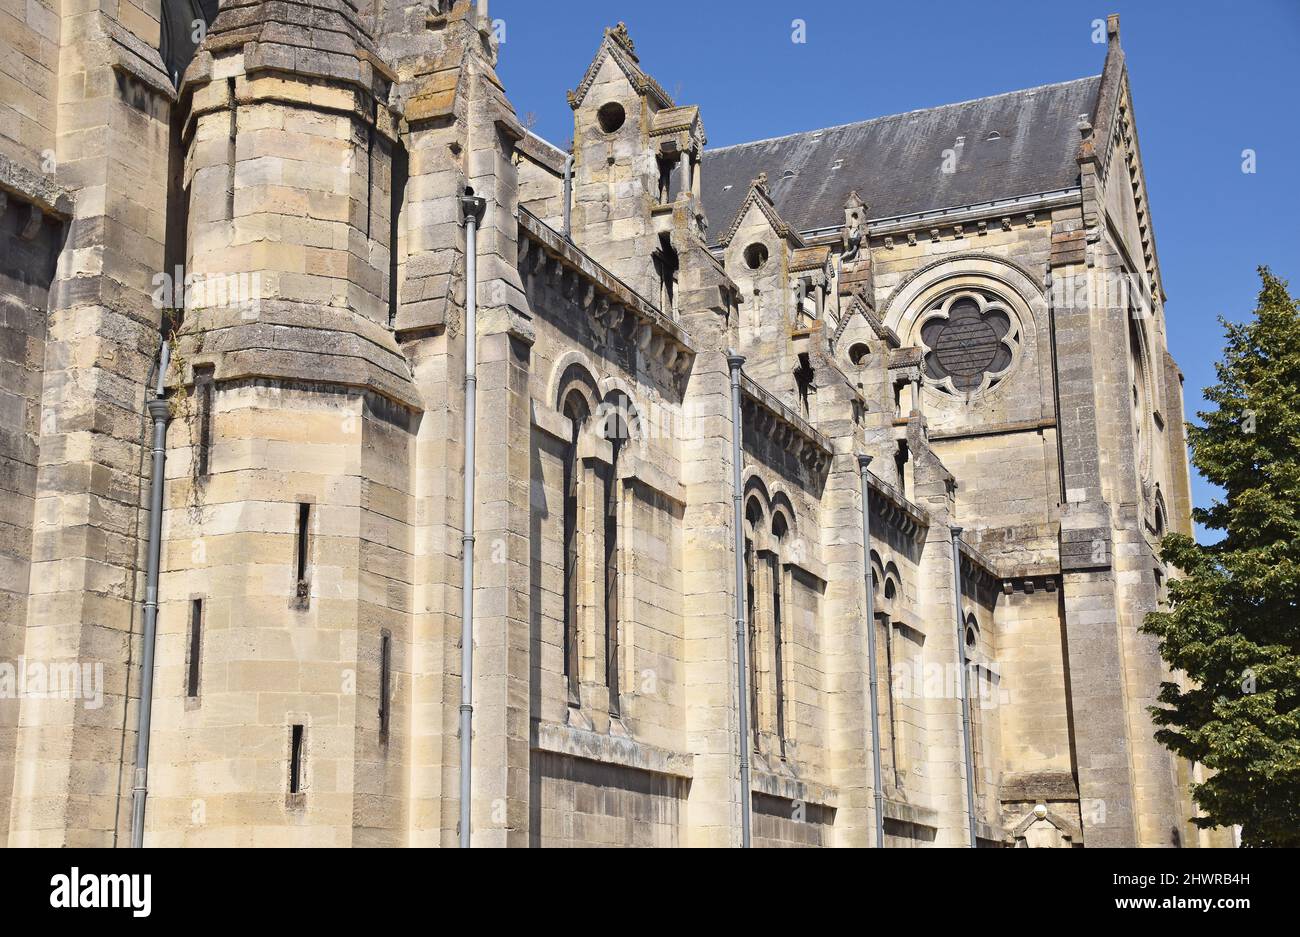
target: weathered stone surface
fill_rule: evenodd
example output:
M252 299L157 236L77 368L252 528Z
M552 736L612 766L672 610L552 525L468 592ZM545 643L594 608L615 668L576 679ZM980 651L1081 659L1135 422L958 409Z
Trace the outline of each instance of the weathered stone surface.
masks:
M1174 761L1153 741L1146 711L1163 676L1158 653L1136 629L1168 577L1154 553L1160 527L1191 528L1178 373L1164 345L1163 312L1111 287L1125 280L1161 296L1117 26L1102 75L1049 93L1088 98L1078 137L1040 149L1042 178L1080 178L1079 186L1013 193L1016 204L927 205L928 217L881 217L853 190L797 210L833 226L802 232L781 217L784 165L761 165L727 192L711 189L700 109L676 104L643 69L625 27L607 29L571 103L573 154L525 132L496 76L493 33L467 0L365 9L348 0L226 2L175 93L158 66L158 23L134 7L63 22L36 0L0 44L0 663L102 664L102 698L0 698L0 840L13 845L114 845L128 841L140 661L148 431L142 410L161 336L173 339L146 842L152 845L430 846L458 840L462 550L474 549L473 844L498 846L736 846L745 809L759 846L873 846L878 808L889 847L966 846L971 809L980 846L1212 845L1218 837L1190 829ZM477 298L475 530L463 531L468 290ZM466 189L487 203L477 229L477 285L467 282ZM959 660L969 661L972 765L964 760ZM729 354L741 354L740 425L733 423ZM1006 180L968 178L942 191L985 192ZM859 455L869 456L867 543ZM704 203L734 206L706 231ZM571 228L565 232L565 165L572 181ZM749 761L752 799L743 803L741 755ZM733 490L733 440L739 438L741 491Z

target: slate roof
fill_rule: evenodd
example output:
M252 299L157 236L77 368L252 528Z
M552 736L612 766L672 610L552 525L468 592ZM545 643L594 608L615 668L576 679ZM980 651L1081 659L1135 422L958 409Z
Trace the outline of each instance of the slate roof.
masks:
M712 242L725 235L749 190L751 180L766 170L773 201L782 218L800 233L843 225L843 205L854 188L867 203L871 220L951 208L1069 188L1078 184L1079 117L1095 113L1100 75L980 99L706 151L703 163L703 200ZM964 137L953 174L942 172L943 150L954 149L959 135Z

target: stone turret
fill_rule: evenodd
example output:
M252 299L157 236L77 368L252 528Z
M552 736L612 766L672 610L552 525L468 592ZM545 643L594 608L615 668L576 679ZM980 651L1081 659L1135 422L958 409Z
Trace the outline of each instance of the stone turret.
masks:
M697 107L678 107L660 85L643 71L626 27L622 24L607 30L597 53L577 89L569 93L569 103L574 112L574 182L573 241L643 295L671 312L682 252L688 247L682 234L674 235L674 202L682 200L696 235L703 231L704 217L696 197L700 189L700 158L706 139Z
M188 202L187 294L178 338L165 525L148 838L158 844L396 845L404 840L406 802L405 663L409 652L411 476L418 396L392 330L393 156L398 150L398 119L388 105L394 74L380 61L364 15L348 0L309 4L290 1L224 4L181 85Z

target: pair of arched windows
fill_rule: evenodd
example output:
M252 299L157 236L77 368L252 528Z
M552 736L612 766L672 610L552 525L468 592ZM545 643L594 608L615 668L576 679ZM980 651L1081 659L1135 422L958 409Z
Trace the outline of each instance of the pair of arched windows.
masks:
M748 633L747 649L748 705L751 742L756 751L765 732L773 738L777 754L784 758L787 736L786 690L785 686L787 599L785 584L785 565L791 537L791 524L785 506L768 510L756 495L747 498L745 514L745 572ZM761 704L770 701L770 709Z
M561 398L561 414L568 420L570 434L563 461L563 665L569 705L580 706L580 629L583 617L582 586L585 545L596 542L594 535L599 531L599 567L589 566L602 591L601 612L604 652L604 679L608 689L610 715L620 716L620 462L635 422L635 413L625 395L616 392L592 407L597 398L594 384L583 371L571 374ZM608 460L598 458L591 470L582 456L581 443L588 432L609 443ZM591 494L587 489L593 484L599 489Z

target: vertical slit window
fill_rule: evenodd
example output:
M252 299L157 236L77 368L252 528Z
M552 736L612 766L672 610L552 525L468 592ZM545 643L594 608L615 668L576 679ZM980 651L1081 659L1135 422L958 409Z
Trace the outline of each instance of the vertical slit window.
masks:
M389 285L388 298L390 326L394 325L397 319L399 300L399 286L402 267L402 256L400 252L401 211L405 200L405 193L409 176L409 157L405 147L399 139L394 143L391 164L389 226Z
M311 505L307 503L299 503L298 508L295 564L296 568L296 598L306 600L309 595L310 555L310 533Z
M391 691L391 633L385 632L381 635L380 656L379 699L379 727L381 744L387 745L389 736L391 705L390 701Z
M211 448L212 444L214 395L213 371L211 367L195 368L195 384L198 413L198 434L196 459L197 463L196 470L200 477L210 475Z
M236 138L238 122L238 105L236 97L236 85L235 78L231 77L226 80L229 99L229 132L227 150L226 220L233 220L234 216L236 165L237 161L237 151Z
M300 795L303 791L304 746L305 736L305 727L301 724L295 724L291 726L290 747L289 788L290 795Z
M195 699L199 696L201 665L203 607L203 600L194 598L191 603L191 607L188 642L188 654L186 684L186 698Z
M366 193L365 202L365 234L368 241L372 235L372 219L374 207L373 190L374 178L374 152L375 130L374 125L366 125L366 172L365 189ZM375 109L377 118L378 105L376 102Z

